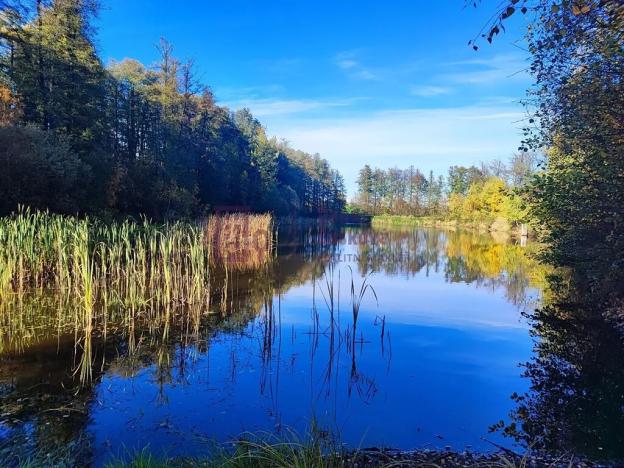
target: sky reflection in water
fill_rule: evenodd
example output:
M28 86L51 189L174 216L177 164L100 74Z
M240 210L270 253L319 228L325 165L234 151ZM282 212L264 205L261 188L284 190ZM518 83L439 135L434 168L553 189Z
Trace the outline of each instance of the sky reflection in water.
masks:
M519 313L533 306L538 294L539 279L518 245L496 241L485 235L427 230L349 230L323 234L282 233L280 253L261 281L249 279L249 274L232 275L227 310L248 318L216 320L202 329L198 339L147 340L135 356L125 357L123 342L116 345L114 352L102 352L106 364L89 396L88 416L63 429L63 438L86 437L100 463L112 454L149 445L152 450L172 455L203 451L211 440L230 441L245 431L282 431L291 428L303 433L312 426L338 434L351 447L383 445L408 449L429 446L493 450L493 446L482 438L507 446L512 442L488 431L489 426L505 418L515 406L509 395L526 391L528 384L521 376L520 363L530 360L532 345L527 324ZM370 292L364 296L354 336L350 290L352 273L356 290L371 270L368 280L376 292L378 303ZM333 258L335 327L331 328L327 282L323 272ZM29 431L14 424L4 426L5 437ZM19 371L13 379L22 395L28 393L25 382L21 385ZM44 423L40 416L30 415L33 432ZM173 338L185 336L181 331L172 334Z

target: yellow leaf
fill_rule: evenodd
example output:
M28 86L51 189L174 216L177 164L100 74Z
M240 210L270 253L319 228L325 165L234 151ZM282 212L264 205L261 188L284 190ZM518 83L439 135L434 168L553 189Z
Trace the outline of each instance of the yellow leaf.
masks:
M581 12L580 8L576 5L573 5L572 10L573 14L575 15L579 15Z

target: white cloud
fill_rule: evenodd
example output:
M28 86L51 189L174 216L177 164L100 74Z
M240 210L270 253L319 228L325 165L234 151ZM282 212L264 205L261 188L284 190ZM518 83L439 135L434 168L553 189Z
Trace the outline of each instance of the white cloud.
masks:
M445 173L448 167L455 164L471 164L495 158L505 158L515 151L521 138L519 119L524 118L520 106L499 106L475 105L453 108L393 110L373 112L352 117L332 118L264 119L270 132L285 138L295 147L312 153L318 152L344 174L350 193L354 191L354 181L358 170L366 163L381 167L406 167L412 164L422 169Z
M358 62L354 60L348 59L343 59L341 60L337 60L336 63L340 68L347 70L347 69L351 69L357 66Z
M438 77L443 80L447 80L454 83L478 85L482 85L512 80L516 80L525 81L529 79L528 70L529 63L523 57L518 54L498 54L489 59L479 58L477 59L451 62L444 64L454 70L447 73L443 73Z
M337 53L334 57L333 61L337 67L346 72L347 76L354 79L363 80L375 80L379 79L379 73L363 65L358 57L361 53L357 50L352 50L350 51L344 51Z
M290 115L339 107L346 107L363 98L352 98L350 99L324 99L320 100L308 99L243 99L225 102L223 104L232 109L237 109L246 108L250 109L253 115L257 117L276 116Z
M351 77L363 80L376 80L379 78L378 74L370 70L364 68L360 68L360 69L351 74Z
M376 66L372 67L363 60L361 50L338 52L333 58L333 63L349 77L353 79L395 82L418 79L427 76L429 80L435 80L436 86L430 86L425 84L415 85L413 94L426 97L449 93L460 85L485 85L530 82L528 57L520 53L513 53L499 54L488 57L481 55L472 59L447 62L428 63L420 60L416 61L409 61L391 66Z
M416 86L411 88L410 93L415 96L426 97L431 97L450 94L453 92L453 89L449 87L437 86Z

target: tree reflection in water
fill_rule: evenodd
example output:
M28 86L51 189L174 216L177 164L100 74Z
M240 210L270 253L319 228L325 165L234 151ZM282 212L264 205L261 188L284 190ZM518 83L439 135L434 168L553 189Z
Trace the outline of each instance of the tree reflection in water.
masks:
M504 288L507 299L517 306L528 306L533 298L529 289L537 291L543 288L549 269L536 261L533 254L537 246L531 245L527 248L521 247L520 243L507 237L494 237L489 234L467 231L443 231L436 229L423 229L385 228L381 230L347 230L347 241L358 245L358 267L361 274L371 271L382 271L388 275L415 275L421 272L428 276L432 272L442 272L448 282L462 282L490 289Z
M368 405L379 392L379 377L391 370L392 342L382 296L376 311L372 291L365 293L370 313L360 316L356 305L363 278L373 271L388 277L436 276L445 284L461 282L488 289L503 289L509 302L524 310L531 309L535 293L544 287L551 270L532 259L531 250L507 239L493 239L488 235L465 232L413 229L338 229L324 226L286 229L279 236L278 256L256 271L215 271L210 280L211 310L172 310L164 323L144 323L139 308L133 315L96 312L97 321L89 337L91 385L80 385L78 370L85 363L82 332L74 327L74 306L70 298L53 295L19 295L11 305L3 301L0 328L0 406L2 410L0 460L10 462L33 453L51 453L63 446L65 458L76 465L90 463L96 455L90 425L94 413L102 403L97 399L103 383L146 374L157 389L153 405L166 407L176 388L198 385L197 376L202 374L206 388L222 384L218 391L225 395L241 385L250 362L256 365L258 389L246 396L268 402L268 414L278 432L282 429L284 402L294 395L279 395L285 381L309 382L311 419L324 410L322 425L336 418L346 394ZM524 369L531 386L529 393L515 396L517 406L508 421L496 426L520 442L546 449L570 450L604 458L624 457L624 380L623 345L614 320L599 306L561 281L552 280L542 295L543 306L528 315L535 340L534 356ZM291 287L309 284L313 296L304 313L306 324L297 328L284 320L283 296ZM335 260L347 247L354 251L352 296L349 269ZM225 353L210 359L216 348ZM123 423L140 426L140 421L128 420ZM162 430L176 430L165 421ZM375 288L375 274L368 279ZM406 356L399 353L396 364Z
M284 332L281 322L281 295L290 288L321 278L343 233L324 225L318 228L297 229L289 236L283 234L279 257L256 269L224 267L211 273L210 304L186 305L166 310L160 323L144 320L140 308L127 312L120 303L100 303L88 336L76 317L81 317L81 304L70 297L52 292L17 295L0 303L0 405L2 409L0 459L9 464L35 457L39 463L50 453L49 463L62 458L68 465L91 464L93 436L87 429L92 407L99 404L94 391L105 376L133 377L151 368L152 380L158 386L157 405L168 404L168 389L173 385L191 385L190 378L198 372L196 365L200 356L209 354L212 340L225 336L231 341L258 340L261 357L259 394L268 396L274 408L273 415L279 423L278 394ZM337 374L340 353L344 350L344 333L339 318L332 320L328 374ZM325 338L325 318L317 320L316 329L310 331L312 360L316 354L319 341ZM240 357L233 350L230 355L230 385L235 386ZM331 394L329 385L322 385L322 392L328 399ZM92 377L84 382L78 377L86 372ZM348 352L357 353L353 346Z
M534 357L523 365L524 375L530 382L530 392L511 395L517 405L508 422L503 421L492 426L492 430L500 430L525 446L557 452L567 451L600 459L624 459L624 354L622 302L590 291L569 273L555 276L554 270L536 261L537 249L529 244L528 250L508 239L491 239L489 235L463 231L418 230L410 229L353 231L346 236L359 245L358 263L361 272L380 270L392 275L414 275L420 273L442 272L448 282L465 282L488 288L503 287L508 300L521 308L529 321L534 342ZM531 301L530 289L541 290L541 306Z
M545 304L529 316L535 341L534 356L525 366L525 377L530 379L530 391L523 395L513 395L518 407L510 416L511 422L506 425L502 422L496 427L504 429L505 433L526 444L541 449L582 454L598 459L624 460L624 344L621 329L621 307L617 311L602 298L592 300L592 295L561 277L552 277L549 287L550 295Z

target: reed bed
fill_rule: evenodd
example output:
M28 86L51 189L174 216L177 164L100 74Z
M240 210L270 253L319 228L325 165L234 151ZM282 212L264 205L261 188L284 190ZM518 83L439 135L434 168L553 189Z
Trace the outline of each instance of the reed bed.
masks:
M262 266L271 258L273 246L272 219L270 215L236 214L210 217L206 223L197 225L179 222L160 226L147 222L126 221L118 223L106 223L87 218L83 219L23 210L12 216L0 219L0 295L35 288L52 288L60 292L68 292L83 298L86 306L92 305L108 291L124 292L129 300L144 293L159 304L202 302L206 297L206 286L209 282L210 266L220 263L231 269L239 267L243 269Z
M231 215L211 218L206 223L194 224L178 222L158 226L145 220L105 223L95 219L70 217L24 209L9 217L0 219L0 335L0 351L25 347L45 330L67 331L71 326L76 335L76 345L80 350L80 362L77 368L82 382L91 381L92 335L96 332L103 337L120 329L128 335L128 345L131 349L139 344L135 336L135 324L139 321L153 333L166 338L173 320L181 320L189 332L198 328L201 316L211 313L211 274L216 264L225 265L226 269L247 269L259 267L270 260L272 245L272 221L269 215Z
M206 244L210 246L212 263L230 268L235 267L238 271L256 269L267 263L271 258L274 246L273 227L273 220L270 214L251 215L240 213L235 213L221 216L213 216L205 223L204 234Z
M158 226L145 221L140 223L129 221L108 224L87 218L80 219L24 210L12 216L0 220L0 297L12 293L35 289L47 289L81 298L86 309L91 309L99 301L114 296L132 306L147 298L156 305L200 302L206 299L205 285L209 284L209 259L211 247L204 242L200 227L182 223Z

